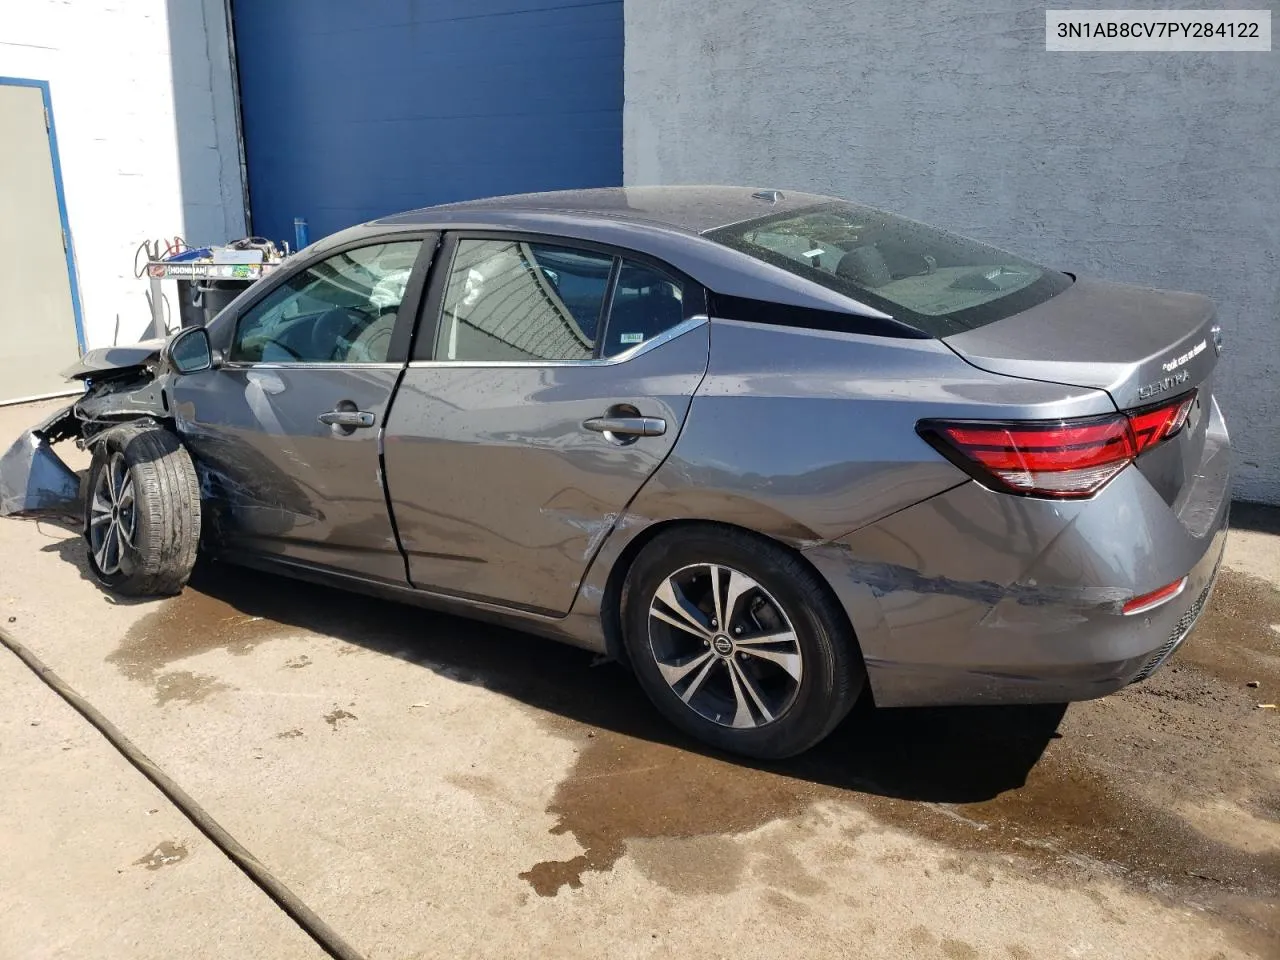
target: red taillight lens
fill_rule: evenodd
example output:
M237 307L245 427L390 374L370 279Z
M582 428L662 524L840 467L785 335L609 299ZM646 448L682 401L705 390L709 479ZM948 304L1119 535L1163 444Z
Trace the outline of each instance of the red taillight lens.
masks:
M1195 392L1169 403L1129 413L1129 419L1134 435L1138 453L1176 435L1185 424L1195 400Z
M947 457L988 487L1006 492L1063 499L1091 496L1141 453L1179 433L1185 423L1195 397L1193 393L1159 406L1123 414L1075 420L983 422L966 421L923 421L916 427L921 436Z
M1122 611L1123 615L1132 615L1146 612L1157 607L1179 595L1185 587L1188 578L1184 576L1176 581L1147 594L1136 596L1123 605Z

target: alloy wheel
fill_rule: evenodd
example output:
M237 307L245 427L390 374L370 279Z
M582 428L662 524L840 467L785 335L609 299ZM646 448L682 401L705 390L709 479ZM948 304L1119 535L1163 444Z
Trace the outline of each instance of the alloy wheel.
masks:
M119 572L126 548L133 549L137 518L133 480L123 454L115 452L97 474L90 505L89 544L94 561L101 575L108 576Z
M795 702L803 674L803 655L792 623L781 604L753 578L728 566L706 563L684 566L660 582L649 607L649 645L660 674L678 697L700 716L720 725L740 729L764 726L781 718Z

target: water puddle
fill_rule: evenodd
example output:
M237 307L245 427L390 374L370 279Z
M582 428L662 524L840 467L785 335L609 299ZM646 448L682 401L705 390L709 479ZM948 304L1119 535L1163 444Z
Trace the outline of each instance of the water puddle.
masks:
M687 838L748 832L773 820L800 815L822 792L819 786L671 746L603 731L585 739L572 775L561 784L548 811L558 818L553 834L572 833L585 852L569 860L540 862L521 875L541 896L553 896L563 887L580 888L585 872L610 870L633 841L660 838Z
M149 853L134 861L132 865L141 866L152 871L176 864L187 858L189 854L188 850L184 845L168 841L162 841L153 848Z
M358 719L357 716L341 708L335 707L332 711L324 715L323 719L332 729L336 731L340 723Z
M155 676L156 704L161 706L173 702L192 704L200 702L214 694L231 688L210 675L194 673L190 671L175 671Z
M187 587L179 596L167 600L132 626L118 648L106 658L132 680L151 682L165 667L174 662L219 649L238 655L247 654L261 642L281 636L305 632L260 615L250 613L194 586Z

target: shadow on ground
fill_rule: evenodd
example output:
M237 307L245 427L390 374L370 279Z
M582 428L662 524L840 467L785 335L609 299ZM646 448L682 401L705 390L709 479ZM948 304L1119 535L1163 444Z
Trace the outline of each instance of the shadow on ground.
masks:
M1271 505L1237 501L1232 503L1230 523L1232 528L1276 535L1280 535L1280 509Z
M657 714L625 667L582 651L527 634L396 603L361 597L310 584L215 563L200 566L189 590L140 622L121 649L126 658L131 649L160 650L177 635L202 648L251 644L285 628L320 633L386 655L414 662L456 680L478 683L536 708L585 725L717 757L673 728ZM1022 785L1055 733L1066 706L875 710L865 700L823 744L799 758L757 766L789 777L880 796L951 803L980 802ZM238 619L228 617L227 607L243 615ZM195 652L185 646L176 653Z
M86 545L82 533L83 521L77 517L65 516L49 516L38 518L19 518L26 522L33 523L41 533L49 539L49 543L40 549L44 552L56 554L67 563L76 569L82 579L89 583L99 592L102 602L119 606L131 606L155 601L154 598L133 598L105 591L90 571L86 554Z

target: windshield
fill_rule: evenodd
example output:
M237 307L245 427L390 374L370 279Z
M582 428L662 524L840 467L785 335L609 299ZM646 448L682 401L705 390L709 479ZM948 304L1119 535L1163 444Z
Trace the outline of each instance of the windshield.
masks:
M936 338L982 326L1029 308L1065 290L1072 281L1068 275L1042 267L991 246L868 207L834 201L793 212L732 225L707 233L712 239L874 307Z

